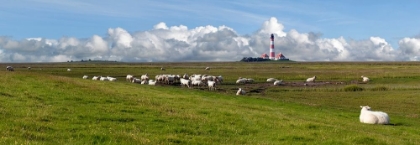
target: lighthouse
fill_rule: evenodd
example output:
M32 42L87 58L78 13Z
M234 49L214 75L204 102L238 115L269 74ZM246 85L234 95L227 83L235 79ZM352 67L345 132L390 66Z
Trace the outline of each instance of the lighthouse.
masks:
M275 35L271 34L270 41L270 52L269 59L274 60L275 59L274 44L274 36Z

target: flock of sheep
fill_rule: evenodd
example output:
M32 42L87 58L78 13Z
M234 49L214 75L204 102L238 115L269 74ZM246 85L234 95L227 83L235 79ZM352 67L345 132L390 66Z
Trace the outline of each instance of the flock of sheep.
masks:
M189 76L186 74L182 75L184 76L167 74L156 75L155 80L149 79L148 74L141 75L139 79L134 76L129 74L126 76L126 80L133 83L145 84L150 85L154 85L158 82L164 84L171 84L179 82L181 86L190 88L196 86L198 87L207 85L209 90L216 90L216 85L223 83L223 78L220 74L220 76L205 75L195 74ZM379 111L372 111L369 106L360 106L361 110L359 118L361 123L372 124L390 124L390 119L387 113ZM117 81L117 78L108 76L104 77L105 76L93 76L91 80L108 81ZM252 83L255 81L251 78L244 78L240 77L236 82L238 84ZM267 81L273 83L273 85L277 86L282 84L282 80L280 80L273 78L268 78ZM246 91L241 88L240 87L237 91L236 95L245 95ZM307 78L305 82L307 83L311 82L315 82L317 76L312 76L314 77ZM365 76L360 76L365 84L371 79ZM7 66L6 69L8 71L14 71L14 68L11 66ZM81 78L86 79L90 78L86 74ZM205 70L210 70L210 68L206 66ZM163 71L166 69L162 68L160 69ZM67 71L71 71L71 69L67 69Z

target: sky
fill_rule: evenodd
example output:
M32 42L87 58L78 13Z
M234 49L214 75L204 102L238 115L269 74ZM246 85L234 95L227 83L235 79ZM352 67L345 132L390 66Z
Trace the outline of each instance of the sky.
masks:
M234 0L229 1L221 0L204 0L200 1L184 0L77 0L23 0L19 1L4 1L0 6L0 62L59 62L87 60L110 60L130 62L184 62L237 61L245 57L259 57L264 53L269 53L270 35L275 34L275 54L281 53L291 60L304 61L420 61L420 19L418 19L420 1L414 0L389 1L343 0L267 0L263 1L251 0L246 1Z

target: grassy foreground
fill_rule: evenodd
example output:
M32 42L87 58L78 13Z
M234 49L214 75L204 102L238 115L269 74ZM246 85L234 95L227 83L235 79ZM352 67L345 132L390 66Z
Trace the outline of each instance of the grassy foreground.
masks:
M239 76L251 76L260 84L269 74L289 81L296 81L314 74L325 80L350 81L362 74L372 76L372 84L358 85L365 90L352 92L343 91L344 86L335 88L325 87L308 88L278 87L269 87L264 94L249 94L245 96L236 96L231 92L220 93L196 89L191 89L169 86L150 86L127 83L122 80L115 82L105 82L80 79L83 74L99 74L117 76L121 78L127 74L135 72L141 74L145 72L152 74L163 73L155 70L168 64L71 64L58 64L50 65L40 64L39 71L36 66L31 70L17 68L15 72L0 71L0 114L2 123L0 123L0 144L393 144L420 144L419 97L420 81L419 67L410 63L370 64L324 63L293 63L279 64L288 67L287 71L270 70L266 68L279 68L277 63L260 64L236 63L224 64L214 63L210 65L220 67L212 73L224 75L229 85ZM370 125L359 123L360 105L370 105L372 109L386 111L391 118L392 125ZM204 64L171 64L173 73L193 72L204 73L201 69ZM70 66L75 71L67 72L62 70ZM259 72L255 70L266 69L269 71ZM371 66L370 70L364 69L366 65ZM373 88L385 88L377 91ZM238 86L226 85L227 88Z

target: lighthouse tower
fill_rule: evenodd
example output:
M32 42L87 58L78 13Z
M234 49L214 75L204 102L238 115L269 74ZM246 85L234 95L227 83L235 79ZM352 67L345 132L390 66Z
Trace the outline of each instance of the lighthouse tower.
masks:
M274 44L274 36L275 35L271 34L270 41L270 52L269 59L274 60L275 59Z

